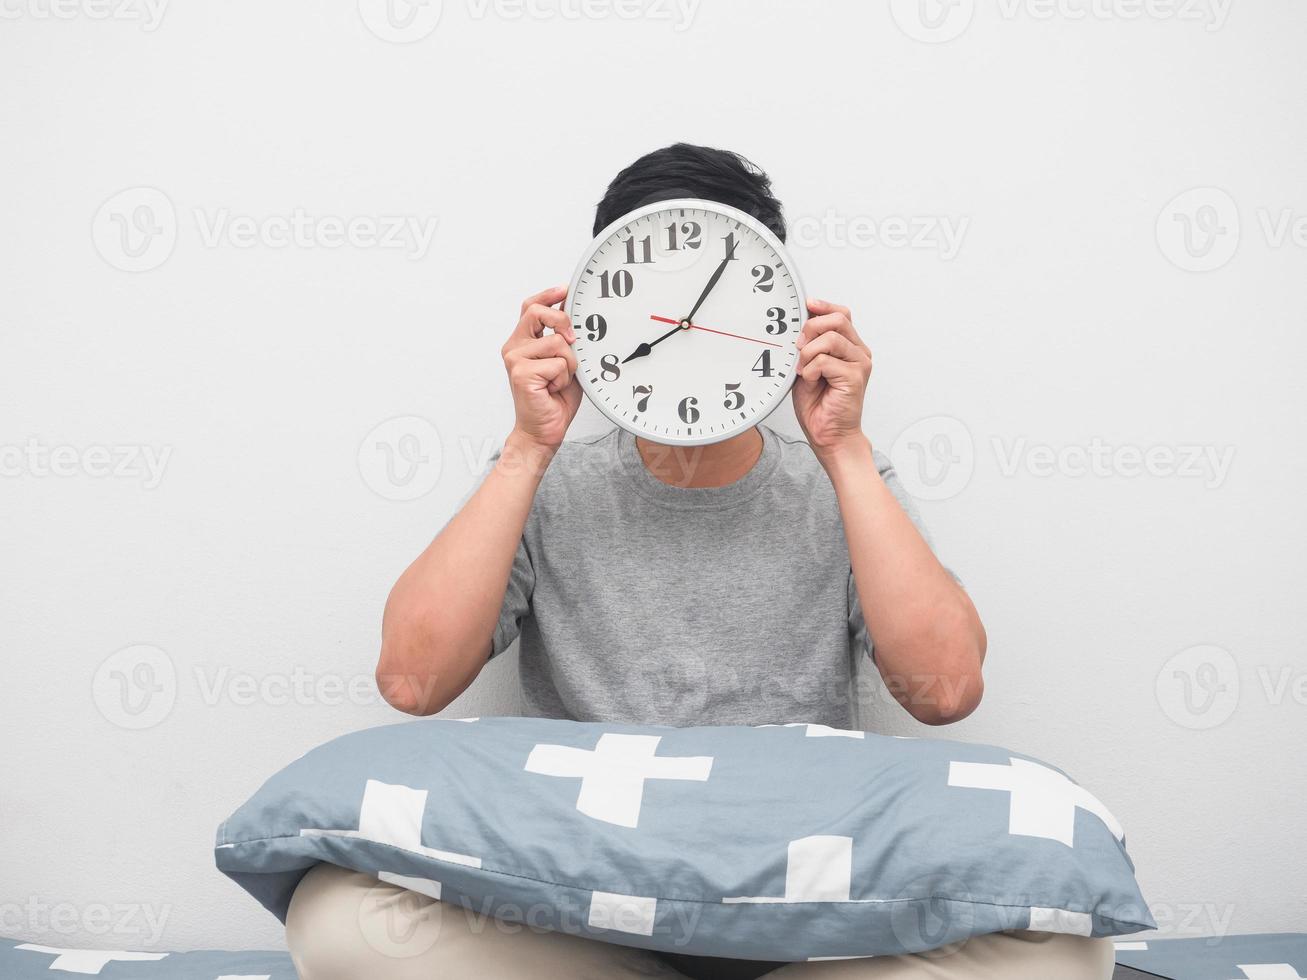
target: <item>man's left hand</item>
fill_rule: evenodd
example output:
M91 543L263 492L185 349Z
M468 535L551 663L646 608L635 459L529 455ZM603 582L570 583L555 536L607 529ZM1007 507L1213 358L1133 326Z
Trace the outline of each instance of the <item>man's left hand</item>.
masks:
M872 353L855 331L849 308L811 298L807 304L811 316L804 325L797 341L799 352L798 371L792 394L794 408L801 426L819 460L824 463L842 450L866 442L861 427L862 406L872 368Z

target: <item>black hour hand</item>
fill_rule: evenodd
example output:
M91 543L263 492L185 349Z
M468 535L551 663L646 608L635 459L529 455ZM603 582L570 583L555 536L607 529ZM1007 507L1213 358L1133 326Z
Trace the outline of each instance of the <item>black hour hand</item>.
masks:
M630 355L623 359L622 363L626 363L632 360L649 355L652 351L651 345L647 343L640 343Z
M652 352L652 348L674 334L680 332L683 328L682 324L678 323L675 327L653 341L646 343L642 342L636 347L634 351L621 362L626 363L637 358L647 356Z

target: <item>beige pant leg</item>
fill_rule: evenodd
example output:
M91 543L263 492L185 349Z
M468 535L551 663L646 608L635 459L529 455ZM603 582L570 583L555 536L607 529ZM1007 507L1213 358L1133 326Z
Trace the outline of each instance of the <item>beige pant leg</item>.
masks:
M962 943L920 954L790 964L768 975L766 980L1110 980L1114 967L1115 951L1111 940L1031 931L1015 931L976 936Z
M384 882L368 875L322 863L309 872L293 894L286 922L287 943L301 980L557 980L629 980L652 977L674 980L683 976L648 952L559 933L542 933L479 915Z

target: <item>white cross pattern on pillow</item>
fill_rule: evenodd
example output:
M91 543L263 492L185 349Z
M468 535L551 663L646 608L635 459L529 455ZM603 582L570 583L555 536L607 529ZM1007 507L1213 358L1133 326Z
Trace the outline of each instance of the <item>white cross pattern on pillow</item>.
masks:
M404 875L385 871L381 871L376 874L379 880L432 898L440 901L442 893L442 883L433 879Z
M657 901L654 897L633 896L624 894L593 891L587 923L593 928L624 932L637 935L652 936L656 917Z
M48 970L89 975L98 975L109 962L142 962L163 960L168 953L153 953L75 949L65 949L33 944L21 944L13 948L36 952L56 957L49 965Z
M1090 913L1065 909L1031 906L1028 929L1038 932L1061 933L1073 935L1093 936L1093 920Z
M1238 969L1245 974L1245 978L1233 978L1233 980L1307 980L1306 978L1301 977L1295 967L1286 963L1260 964L1238 965Z
M604 733L598 740L594 750L551 744L536 744L530 753L524 767L527 772L557 777L582 779L576 806L577 810L597 820L631 828L637 827L642 803L644 783L647 779L707 781L713 761L712 757L659 757L655 755L662 736Z
M795 722L797 723L773 724L765 724L754 726L758 728L773 727L781 727L792 728L801 727L805 729L805 737L842 737L854 739L865 739L865 732L860 730L853 730L839 729L822 724Z
M861 901L851 899L852 857L852 838L847 836L817 835L791 841L788 846L785 894L781 897L747 896L722 898L723 904L786 904L810 902L840 902Z
M1010 765L961 762L950 762L948 784L953 787L1005 791L1010 794L1009 834L1056 840L1069 847L1073 847L1075 812L1078 807L1098 817L1118 840L1123 840L1123 828L1107 808L1087 791L1060 773L1045 766L1027 760L1009 758Z
M421 843L421 829L429 791L368 779L360 807L359 826L358 830L321 829L313 828L301 829L300 836L314 836L354 838L390 845L437 860L477 868L481 868L481 858L427 847Z

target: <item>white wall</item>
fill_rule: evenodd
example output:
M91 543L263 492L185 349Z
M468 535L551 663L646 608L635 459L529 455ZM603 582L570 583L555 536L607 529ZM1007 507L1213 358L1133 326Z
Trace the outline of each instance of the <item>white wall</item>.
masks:
M1170 935L1304 928L1304 737L1307 677L1304 534L1304 228L1278 236L1282 214L1307 217L1304 4L1080 0L952 6L929 41L912 4L703 1L679 9L660 0L594 0L587 18L544 17L580 0L539 0L519 19L508 0L449 0L429 35L391 44L376 3L241 2L124 8L127 19L96 19L96 0L69 0L70 19L47 18L51 0L4 0L0 37L0 445L0 574L4 683L0 685L0 931L51 944L259 947L281 943L277 923L211 867L215 825L278 766L327 737L397 718L367 690L387 586L445 519L512 418L497 353L523 295L568 278L607 179L641 152L680 138L741 149L769 169L797 227L795 255L811 293L849 303L877 355L868 428L915 484L943 555L968 583L991 633L984 707L947 734L1028 751L1070 770L1124 822L1144 890ZM429 248L235 244L249 218L266 237L294 210L347 223L387 216L437 223ZM514 663L493 663L455 713L512 712ZM1074 455L1038 476L1045 452L1097 442L1127 454L1080 476ZM137 463L108 476L96 446L169 454L158 479ZM1228 470L1173 471L1164 451L1234 453ZM961 230L960 248L933 232L914 247L896 241L893 217ZM162 229L135 260L119 244L122 218ZM381 441L429 460L387 483ZM879 706L870 721L885 731L912 731L909 719ZM298 677L325 686L282 704L280 683ZM1153 449L1150 473L1130 476L1130 449ZM209 234L225 216L237 236Z

